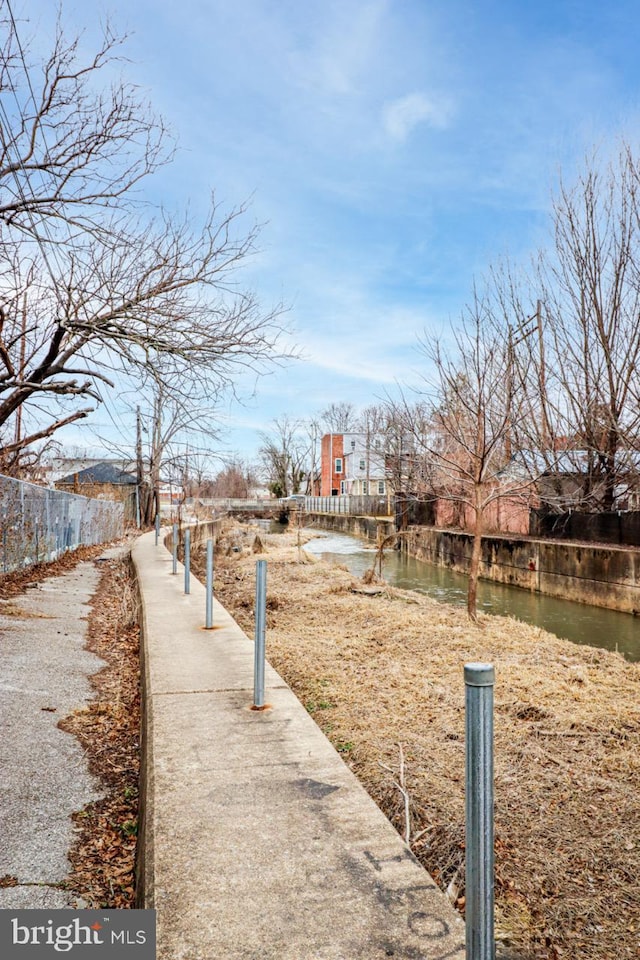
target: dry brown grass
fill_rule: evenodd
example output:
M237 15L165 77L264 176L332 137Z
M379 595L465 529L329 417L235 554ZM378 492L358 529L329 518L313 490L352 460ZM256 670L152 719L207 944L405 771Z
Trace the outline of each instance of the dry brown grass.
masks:
M496 764L496 915L498 935L514 956L525 958L639 958L640 946L640 665L626 663L620 655L571 643L513 619L482 616L475 626L461 610L391 587L372 597L352 593L353 577L343 569L314 561L295 545L295 534L261 537L268 565L267 655L401 833L406 829L404 801L397 785L401 744L410 802L412 849L459 909L464 910L464 662L489 661L496 666L495 750ZM254 566L251 545L256 530L228 534L240 551L226 554L224 541L216 563L216 594L251 637L253 628Z

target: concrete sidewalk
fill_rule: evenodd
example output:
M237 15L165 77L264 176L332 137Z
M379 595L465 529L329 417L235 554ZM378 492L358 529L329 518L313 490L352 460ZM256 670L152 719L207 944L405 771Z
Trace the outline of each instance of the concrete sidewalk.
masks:
M0 887L0 908L57 908L82 906L77 897L59 887L70 871L67 853L73 842L72 813L101 796L96 780L90 775L83 751L75 737L58 729L57 722L76 709L82 708L93 695L88 679L104 662L85 649L89 604L98 584L100 572L93 562L82 562L65 575L43 580L37 588L0 604L0 715L3 719L0 740L0 877L16 878L17 886Z
M158 909L158 960L381 960L388 957L431 960L464 958L464 924L278 674L267 666L266 697L270 710L253 712L253 644L218 603L214 608L214 631L204 631L205 590L192 576L190 596L184 596L183 568L173 577L169 552L148 533L132 549L142 597L146 721L144 771L144 819L142 827L141 905Z

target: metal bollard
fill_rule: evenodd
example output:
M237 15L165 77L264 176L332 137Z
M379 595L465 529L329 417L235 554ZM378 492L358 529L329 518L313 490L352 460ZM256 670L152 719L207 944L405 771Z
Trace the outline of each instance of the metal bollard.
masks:
M137 529L141 529L141 519L140 496L140 492L139 487L140 486L136 485L135 495L136 509L136 525Z
M191 548L191 533L190 529L186 529L184 539L184 590L185 594L190 594L190 570Z
M208 538L206 546L206 618L205 625L206 629L211 629L213 625L213 540Z
M263 708L265 704L265 641L266 619L266 594L267 564L266 560L257 560L256 565L255 631L254 670L254 707Z
M172 529L172 574L177 575L178 551L178 524L173 522Z
M157 512L155 519L155 545L158 545L159 541L160 527L160 516Z
M466 835L466 960L495 960L494 924L494 797L493 774L493 702L495 671L492 664L471 663L464 666L464 675L466 690L466 772L465 795Z

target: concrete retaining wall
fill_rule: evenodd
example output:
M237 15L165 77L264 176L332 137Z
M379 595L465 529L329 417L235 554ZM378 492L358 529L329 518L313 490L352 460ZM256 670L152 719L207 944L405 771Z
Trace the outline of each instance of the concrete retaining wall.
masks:
M620 547L601 547L582 543L486 536L482 543L481 577L557 597L636 614L640 614L640 550ZM436 528L416 527L408 530L402 539L402 548L417 558L464 573L468 572L472 539L469 534Z
M214 520L210 520L193 524L184 525L178 530L179 542L181 544L181 530L184 531L187 525L191 532L191 542L192 548L198 547L208 539L217 537L219 533L223 518ZM166 526L162 528L162 535L164 539L164 543L168 550L172 550L173 544L173 524L167 533Z
M313 518L314 524L324 529L333 530L353 534L377 542L379 529L385 537L395 533L395 520L382 518L319 513L307 515Z

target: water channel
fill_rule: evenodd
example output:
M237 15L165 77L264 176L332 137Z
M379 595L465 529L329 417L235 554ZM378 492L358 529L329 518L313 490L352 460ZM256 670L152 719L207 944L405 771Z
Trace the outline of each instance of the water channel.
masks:
M618 651L631 661L640 661L640 622L632 615L560 599L489 581L479 581L478 606L485 613L512 616L522 621L539 626L556 635L574 642ZM436 566L405 555L395 550L387 550L384 555L383 576L391 585L424 593L437 600L462 606L466 604L467 578L446 568ZM354 574L360 576L374 564L375 546L351 535L331 532L323 532L304 546L306 551L323 559L344 565Z

